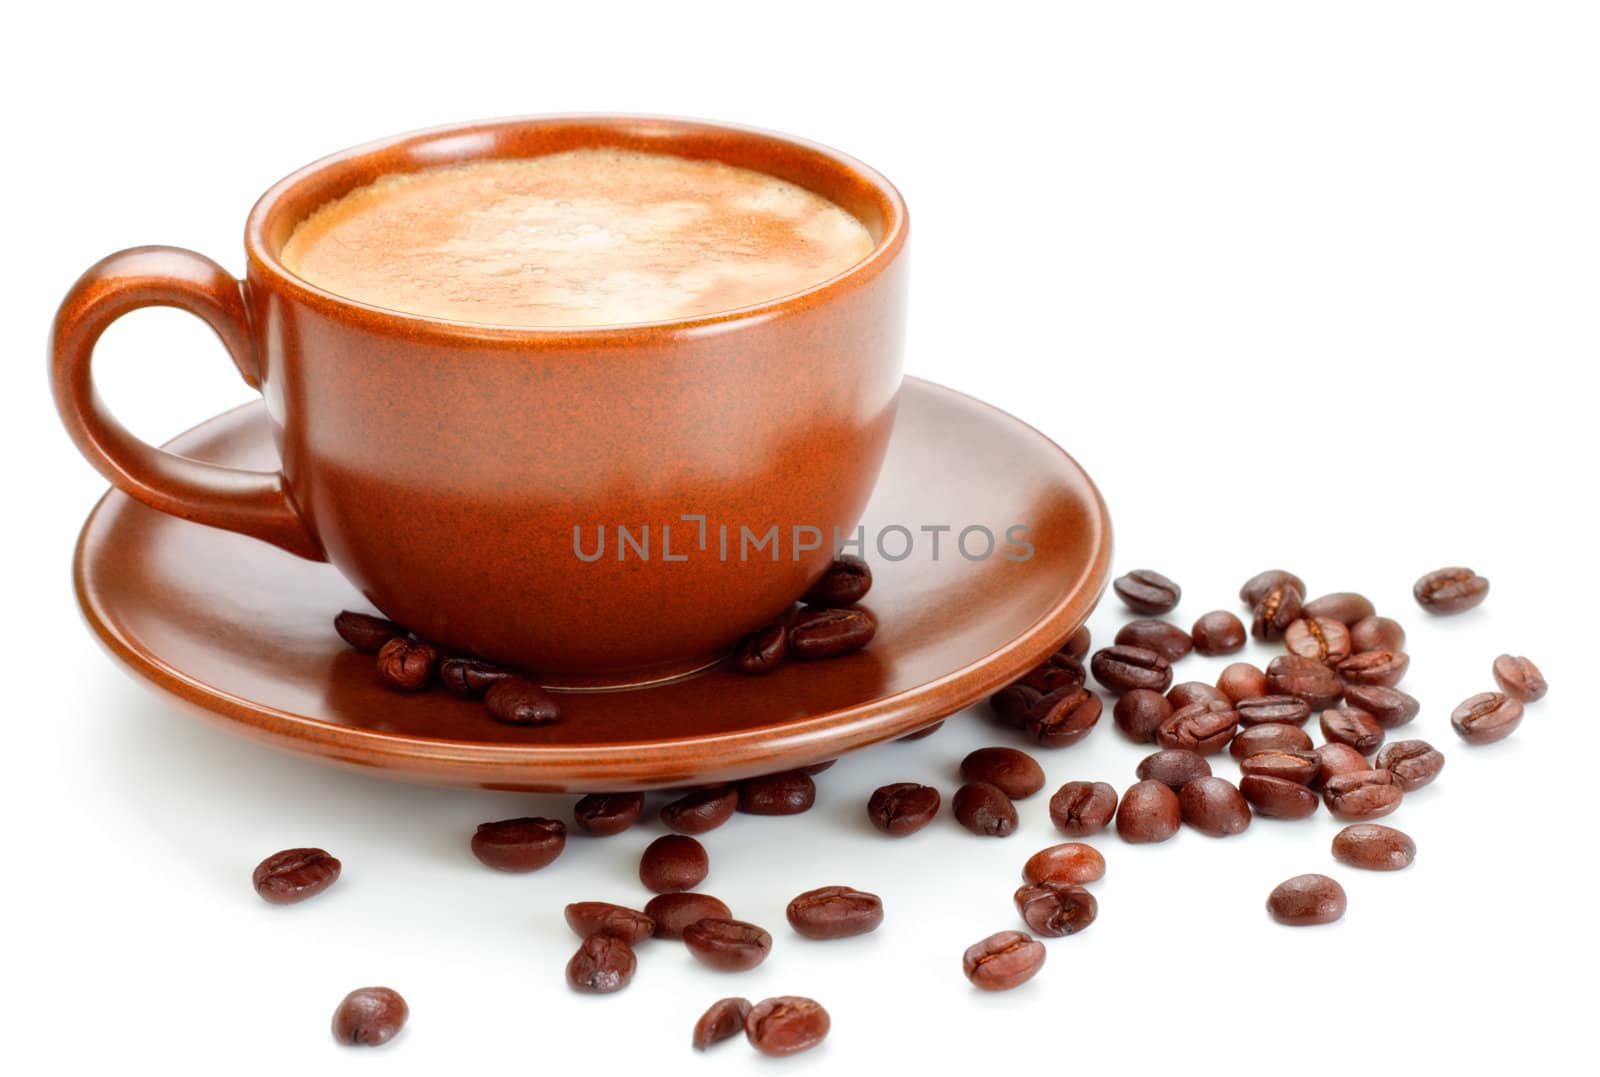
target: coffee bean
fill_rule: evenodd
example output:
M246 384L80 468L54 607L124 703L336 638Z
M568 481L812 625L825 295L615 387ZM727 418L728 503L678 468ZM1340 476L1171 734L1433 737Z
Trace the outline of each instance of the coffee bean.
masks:
M1002 931L986 938L968 948L963 955L963 969L968 979L978 988L991 991L1008 990L1019 986L1034 976L1043 965L1046 955L1044 946L1026 933L1017 931Z
M1105 875L1104 857L1092 846L1079 842L1066 842L1044 848L1032 855L1025 863L1022 874L1025 882L1032 883L1050 882L1080 885L1098 880Z
M1034 690L1041 695L1072 687L1081 688L1086 684L1087 675L1080 661L1056 654L1029 672L1019 683Z
M705 918L685 928L682 937L691 954L703 964L720 971L746 971L762 963L770 952L773 940L768 932L756 925L743 921L724 918Z
M1081 687L1061 688L1045 696L1035 703L1025 724L1025 729L1035 742L1043 747L1054 748L1067 747L1080 741L1087 736L1099 720L1103 707L1099 696Z
M976 749L962 760L959 769L963 782L988 782L998 787L1012 800L1025 798L1038 792L1044 786L1045 776L1042 767L1030 755L1008 747L991 747Z
M1089 891L1078 885L1059 883L1026 883L1015 892L1014 899L1021 917L1033 932L1048 937L1064 937L1078 933L1091 924L1097 916L1097 902Z
M738 784L737 810L746 814L770 816L799 814L810 809L815 802L815 783L803 770L793 770L751 778Z
M1284 655L1273 659L1267 668L1267 681L1269 692L1274 695L1288 695L1303 701L1312 709L1325 709L1337 702L1342 694L1341 678L1333 670L1316 660L1295 655Z
M1309 748L1309 737L1307 749L1271 749L1253 753L1240 760L1241 776L1257 776L1277 778L1308 786L1317 776L1319 765L1317 757Z
M278 852L264 859L253 871L252 880L256 892L267 902L280 905L300 902L323 892L338 879L342 866L341 862L320 848L295 848Z
M897 742L905 743L918 741L931 736L940 730L945 725L942 719L911 733L897 738Z
M1299 618L1302 605L1302 593L1291 584L1284 583L1276 586L1266 592L1252 607L1251 635L1258 640L1267 641L1279 640L1290 625Z
M490 717L505 724L537 726L553 723L560 720L560 710L552 696L534 682L518 677L509 677L493 685L483 698Z
M380 680L388 687L405 692L418 692L428 686L440 658L439 648L430 643L405 637L396 637L383 644L377 655L376 666Z
M1431 783L1443 769L1445 760L1444 755L1426 741L1414 739L1393 742L1384 746L1376 758L1376 767L1392 772L1406 793L1412 792Z
M1266 678L1264 672L1252 664L1245 662L1235 662L1226 667L1219 676L1217 682L1218 689L1231 700L1236 703L1243 700L1267 695Z
M1399 689L1376 685L1348 684L1345 688L1345 700L1348 705L1368 713L1383 729L1392 729L1408 723L1415 718L1420 709L1420 703L1413 697Z
M341 1001L332 1018L332 1035L339 1044L354 1046L378 1046L388 1042L402 1029L409 1016L409 1008L402 996L387 987L366 987L351 992Z
M1350 634L1344 624L1331 618L1302 616L1287 627L1284 634L1283 641L1287 650L1292 654L1313 659L1327 665L1336 665L1351 654Z
M1292 573L1277 568L1259 573L1243 583L1239 592L1239 598L1246 606L1253 607L1278 586L1289 585L1303 596L1307 592L1303 579Z
M1365 651L1403 651L1407 634L1398 622L1383 616L1369 616L1350 626L1352 653L1359 653Z
M1205 656L1217 656L1235 653L1244 646L1247 638L1245 627L1238 617L1228 611L1216 610L1202 615L1193 625L1191 635L1194 651Z
M1167 785L1155 780L1142 780L1131 786L1125 792L1119 805L1115 821L1119 836L1129 843L1154 843L1166 841L1176 833L1180 825L1181 809L1177 794Z
M695 838L683 835L667 835L657 839L647 846L641 857L639 875L642 884L655 893L664 894L691 890L706 878L709 870L709 860L705 849Z
M585 901L568 904L565 909L565 921L580 938L587 938L592 935L603 934L620 938L632 945L652 937L656 928L653 919L645 913L612 903L597 901Z
M500 871L522 873L538 870L552 863L565 848L566 826L558 820L534 817L523 817L479 824L471 840L472 853L485 865Z
M664 939L681 939L684 930L691 925L705 919L729 919L732 915L727 905L711 895L693 892L677 892L657 895L646 904L644 912L654 923L654 937Z
M496 684L512 676L512 670L478 659L462 657L451 657L441 660L438 669L440 683L451 694L464 698L480 699Z
M851 606L865 597L872 585L872 573L869 565L861 557L845 554L834 560L823 574L802 597L802 601L813 607L838 607Z
M849 937L871 932L881 924L883 917L882 901L877 895L844 886L828 886L801 893L788 904L786 914L790 924L797 933L808 939L827 940Z
M1414 841L1402 831L1379 824L1352 824L1339 831L1332 840L1332 853L1336 859L1350 866L1370 870L1387 871L1400 870L1410 865L1415 857L1416 849Z
M763 1000L752 1007L745 1019L745 1030L748 1042L763 1055L779 1057L795 1054L815 1047L825 1038L831 1027L830 1017L825 1009L813 999L797 996L780 996Z
M989 704L996 717L1005 725L1014 728L1023 728L1033 705L1041 698L1043 693L1020 683L1002 689L990 697Z
M1167 612L1177 605L1181 596L1181 589L1174 581L1152 570L1140 569L1121 576L1113 582L1113 589L1126 605L1135 612L1146 615L1155 615Z
M1231 702L1226 694L1212 685L1199 681L1186 681L1175 685L1166 692L1166 698L1175 711L1199 703L1208 704L1224 708L1231 708Z
M1209 764L1203 756L1191 750L1179 749L1163 749L1146 757L1137 765L1136 776L1141 781L1155 781L1165 785L1175 792L1188 782L1213 774Z
M1018 818L1015 806L1000 788L985 782L972 782L961 786L954 795L952 805L956 819L964 827L977 835L1004 837L1009 835L1016 829Z
M1451 723L1456 732L1469 743L1480 745L1496 742L1510 735L1521 722L1524 710L1522 703L1506 694L1498 692L1485 692L1470 697L1455 708L1451 716Z
M1236 734L1229 746L1230 754L1237 759L1244 759L1256 753L1266 751L1311 751L1312 739L1299 726L1282 723L1266 723L1242 729Z
M1169 663L1157 653L1148 649L1121 645L1115 645L1096 652L1091 661L1091 669L1096 679L1109 690L1118 694L1140 688L1164 692L1172 682L1172 672Z
M1248 803L1236 787L1221 777L1206 777L1189 782L1179 791L1180 813L1183 822L1212 837L1224 837L1239 833L1247 828L1252 817Z
M734 667L742 673L753 675L769 673L782 664L788 653L788 628L783 622L774 622L760 628L743 638L735 647L732 658Z
M1316 794L1298 782L1285 778L1262 774L1244 774L1239 785L1241 794L1256 812L1264 816L1283 819L1302 819L1314 814L1319 803Z
M1384 741L1384 729L1372 716L1357 708L1343 707L1338 709L1325 710L1320 714L1319 725L1326 741L1346 744L1365 755L1373 755Z
M1059 653L1066 657L1080 661L1089 654L1092 644L1092 637L1087 625L1078 628L1060 649Z
M386 643L395 638L408 636L407 630L394 622L378 617L346 610L336 616L334 626L338 635L352 648L362 653L377 654Z
M1267 900L1268 913L1279 923L1291 926L1307 926L1331 923L1341 918L1346 910L1347 900L1343 889L1337 881L1321 874L1307 874L1294 877L1282 883L1272 891Z
M1065 784L1052 796L1049 807L1051 820L1058 829L1069 836L1080 837L1091 835L1102 830L1111 822L1116 810L1118 799L1115 789L1106 782L1071 781Z
M806 774L813 777L826 771L831 768L838 762L836 758L812 764L799 768ZM908 738L898 738L904 740Z
M1323 787L1323 799L1330 812L1340 821L1358 821L1385 816L1399 807L1403 797L1403 787L1390 771L1379 769L1337 775L1328 779Z
M1178 626L1162 620L1146 618L1130 622L1122 627L1115 636L1114 643L1121 645L1140 647L1157 652L1170 663L1180 660L1194 649L1194 641Z
M1347 628L1364 619L1375 615L1375 607L1369 599L1359 593L1347 592L1334 592L1306 602L1302 606L1303 616L1310 618L1326 618L1340 623Z
M734 813L740 798L740 791L730 785L692 791L664 806L660 813L660 819L667 828L676 833L693 835L705 833L725 823Z
M936 817L942 801L938 789L912 782L902 782L883 786L874 791L867 804L867 816L877 829L893 836L905 836L920 830Z
M1189 750L1205 755L1220 751L1228 745L1237 727L1237 715L1226 702L1196 702L1175 711L1157 730L1157 742L1165 749Z
M862 609L806 609L790 621L788 651L792 657L807 660L835 658L861 650L874 638L878 625L872 615Z
M585 795L574 806L574 821L579 828L595 836L611 836L622 832L631 827L641 815L645 799L641 793L597 793Z
M1430 572L1416 581L1413 590L1414 598L1424 609L1437 614L1454 614L1477 606L1485 599L1489 588L1489 581L1465 567L1447 567Z
M1394 687L1403 677L1409 665L1409 657L1405 652L1374 651L1357 653L1339 663L1337 667L1338 676L1347 684L1370 686Z
M719 1000L711 1005L695 1024L692 1036L692 1046L697 1050L703 1051L715 1044L734 1037L743 1031L745 1019L752 1007L747 998L731 997Z
M1114 706L1113 717L1119 728L1130 738L1137 742L1147 743L1153 740L1157 729L1172 713L1173 707L1160 692L1149 689L1134 689L1121 695Z
M607 934L594 934L585 939L567 965L566 974L569 985L577 992L587 994L609 994L623 989L631 980L636 969L636 958L632 947L625 939Z
M1495 659L1492 667L1493 677L1502 692L1513 699L1525 703L1538 701L1546 695L1548 686L1539 668L1526 657L1503 654Z
M1266 724L1302 725L1310 719L1312 709L1304 700L1288 695L1264 695L1239 701L1235 706L1241 725L1248 727Z
M1333 778L1340 775L1365 772L1371 770L1371 765L1361 753L1348 745L1337 743L1330 743L1317 748L1315 752L1318 762L1318 774L1311 784L1315 788L1322 789Z

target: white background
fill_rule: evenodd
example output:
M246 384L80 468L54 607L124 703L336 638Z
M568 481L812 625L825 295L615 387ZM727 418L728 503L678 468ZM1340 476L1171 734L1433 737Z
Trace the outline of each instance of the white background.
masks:
M155 1063L182 1073L255 1072L732 1072L761 1063L741 1042L697 1058L687 1045L692 1020L716 996L809 993L830 1007L835 1031L823 1050L776 1065L800 1073L917 1063L1116 1073L1251 1067L1273 1058L1332 1073L1347 1050L1396 1072L1581 1066L1593 1001L1594 787L1580 754L1595 736L1586 622L1593 617L1594 384L1600 258L1600 36L1592 4L1511 3L907 5L476 4L430 5L31 5L10 16L1 99L6 129L3 280L6 600L4 1054L18 1073ZM913 209L914 279L908 369L1004 406L1065 444L1100 482L1117 522L1118 570L1150 565L1185 585L1180 623L1223 605L1250 572L1283 564L1316 590L1360 588L1409 627L1421 735L1450 756L1443 778L1390 819L1418 839L1417 864L1394 876L1340 869L1327 853L1333 822L1257 823L1243 837L1134 847L1106 837L1100 920L1082 936L1052 941L1042 975L1011 995L980 996L959 973L962 948L1017 921L1009 899L1024 857L1054 840L1043 795L1026 802L1017 837L980 841L948 819L900 843L867 828L861 804L880 782L922 779L951 793L960 756L1005 734L969 715L926 742L873 749L823 775L817 809L803 820L738 819L710 836L711 891L775 932L776 951L758 972L733 978L700 970L675 943L644 945L634 985L610 999L575 998L563 985L566 900L644 901L633 867L654 826L604 841L573 840L558 865L533 877L490 874L469 856L466 837L482 819L568 811L567 801L397 786L263 751L187 717L115 669L78 622L67 575L74 533L103 486L58 429L47 395L42 347L53 308L79 271L113 248L156 241L194 247L242 270L240 228L252 200L280 175L331 150L397 131L474 117L561 110L653 111L717 118L791 131L857 154L897 181ZM138 433L161 439L249 396L204 326L166 311L141 313L107 333L98 371L107 398ZM1489 660L1506 648L1536 657L1555 688L1509 743L1470 750L1448 730L1449 708L1489 684ZM876 936L809 945L782 922L790 895L836 881L880 892L889 912ZM269 908L250 892L249 870L267 852L323 844L347 865L337 888L300 908ZM414 1008L402 1040L365 1054L335 1047L326 1021L345 990L392 984ZM1271 924L1261 906L1274 883L1307 870L1343 879L1351 908L1337 927L1295 931ZM1425 620L1408 596L1417 574L1456 562L1493 578L1485 606L1450 622ZM1051 784L1084 777L1126 785L1143 750L1119 738L1108 719L1082 747L1043 755ZM1109 600L1090 623L1105 643L1125 615ZM1210 680L1223 662L1191 657L1178 675Z

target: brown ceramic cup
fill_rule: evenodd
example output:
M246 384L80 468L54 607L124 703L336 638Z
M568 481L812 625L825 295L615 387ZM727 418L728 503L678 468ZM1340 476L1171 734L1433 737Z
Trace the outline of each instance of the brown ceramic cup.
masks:
M280 181L256 203L246 225L247 275L239 281L210 259L178 247L140 247L108 256L77 281L58 310L51 341L53 386L62 419L80 450L117 488L157 510L257 538L302 557L330 561L383 613L447 647L531 670L551 685L577 687L642 683L687 672L719 659L739 636L782 613L827 566L834 527L849 538L870 495L890 436L901 379L908 221L902 198L881 175L836 151L768 132L673 119L633 117L543 117L462 125L388 139L328 157ZM877 243L869 256L844 273L797 294L733 311L668 322L538 329L469 324L380 309L321 290L290 274L278 257L295 225L322 204L384 175L471 161L523 157L596 145L720 160L777 176L820 193L861 219ZM120 315L145 306L178 306L214 328L246 382L263 393L283 465L278 472L243 471L177 456L139 441L110 414L92 387L91 360L97 338ZM741 527L758 539L776 525L781 545L741 557ZM730 527L733 549L721 556L719 527ZM590 555L602 527L609 541L600 559ZM633 544L619 548L616 526L627 527ZM637 544L648 526L648 560Z

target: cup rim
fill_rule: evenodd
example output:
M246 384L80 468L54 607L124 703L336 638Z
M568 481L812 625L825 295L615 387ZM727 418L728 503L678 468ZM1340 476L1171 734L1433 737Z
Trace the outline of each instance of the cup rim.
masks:
M905 244L910 218L902 196L887 178L858 159L824 145L779 132L749 126L674 116L627 113L552 113L448 124L376 139L323 157L278 180L255 202L245 225L245 243L250 279L263 279L275 290L332 316L356 314L390 323L411 333L438 338L600 342L608 338L725 330L823 303L880 275L896 258ZM765 143L807 156L869 188L883 218L882 234L865 257L837 274L803 290L751 305L684 318L586 326L527 326L463 321L395 310L346 297L317 286L291 272L278 257L267 233L286 203L334 170L347 170L382 154L427 158L419 169L387 169L389 173L497 159L488 140L499 134L530 127L586 129L617 140L631 138L668 143L675 136L721 136L745 143ZM672 152L668 144L655 152Z

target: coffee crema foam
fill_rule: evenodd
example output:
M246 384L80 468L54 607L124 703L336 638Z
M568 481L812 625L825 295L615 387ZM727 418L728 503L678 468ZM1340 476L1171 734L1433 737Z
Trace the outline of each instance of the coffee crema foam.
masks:
M592 326L680 319L754 305L805 290L848 269L872 251L873 239L856 217L814 192L770 175L717 162L625 150L582 149L526 159L481 162L383 177L320 208L297 226L280 255L288 270L319 288L372 306L456 321L529 327Z

